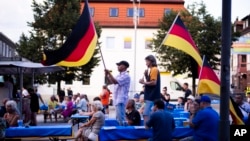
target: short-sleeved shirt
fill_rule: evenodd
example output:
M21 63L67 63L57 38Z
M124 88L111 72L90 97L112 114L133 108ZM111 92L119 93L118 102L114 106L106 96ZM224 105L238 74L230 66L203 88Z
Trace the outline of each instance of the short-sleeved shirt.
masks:
M142 107L142 103L138 102L135 102L135 106L136 110L138 110Z
M57 101L52 101L50 100L48 104L49 108L49 110L55 109L58 103ZM52 108L53 109L50 109L50 105Z
M160 75L159 71L157 67L152 67L152 69L151 67L149 71L148 69L148 73L145 76L147 82L155 80L156 81L156 85L153 86L145 85L144 95L144 99L146 100L153 101L157 99L160 99Z
M132 121L132 124L130 125L137 126L141 125L141 118L140 113L136 110L135 109L133 110L129 113L126 113L126 117L127 119Z
M88 108L87 105L87 100L86 102L85 98L81 98L83 99L80 99L79 103L77 104L77 108L78 108L84 111L85 112L87 112Z
M150 115L150 118L146 124L148 127L152 127L153 129L153 136L152 140L155 141L172 141L172 133L175 127L175 122L173 117L170 113L163 110L158 110Z
M210 107L207 107L203 109L198 111L198 112L192 121L193 124L195 125L194 130L194 140L197 141L217 141L218 139L219 120L219 116L217 112Z
M130 84L130 78L129 74L125 71L123 72L121 72L118 76L117 75L115 79L117 80L118 84L115 84L114 89L114 105L116 105L120 103L126 104L126 103L128 99L128 95Z
M97 118L96 119L96 120L92 126L92 132L95 132L93 133L98 134L101 128L104 124L105 120L105 117L102 111L97 111L97 112L93 114L93 117Z

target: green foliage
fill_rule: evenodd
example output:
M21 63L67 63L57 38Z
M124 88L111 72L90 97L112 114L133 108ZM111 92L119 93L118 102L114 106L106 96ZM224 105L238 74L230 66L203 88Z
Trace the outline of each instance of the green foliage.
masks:
M193 5L188 6L188 11L181 11L180 14L182 20L186 26L198 48L201 56L206 55L212 68L216 69L220 63L221 29L221 19L216 19L212 16L206 11L206 7L202 1L200 4L196 3L192 4ZM191 67L192 61L191 57L185 53L175 48L166 46L161 44L167 32L170 28L178 12L173 11L169 14L165 15L159 24L160 28L155 35L152 45L153 51L157 52L157 58L161 61L160 66L162 66L166 71L170 71L174 73L174 75L186 73L190 73L192 69Z
M17 50L20 55L21 56L35 62L41 62L43 50L54 50L62 46L65 41L72 31L77 22L77 21L80 16L80 4L79 0L45 0L41 5L34 0L32 6L34 14L34 22L29 22L28 24L32 29L29 36L23 34L20 38ZM53 73L49 73L45 75L35 77L37 82L43 83L47 82L52 83L63 81L80 80L84 80L85 77L90 77L94 67L98 65L100 61L99 50L100 42L98 41L94 54L90 61L86 64L84 66L67 68L63 71ZM99 39L101 33L101 29L97 22L95 24L96 30Z

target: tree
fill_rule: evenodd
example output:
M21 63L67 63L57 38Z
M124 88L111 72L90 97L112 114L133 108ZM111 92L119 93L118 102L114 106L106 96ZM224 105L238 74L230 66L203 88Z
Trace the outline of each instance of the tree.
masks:
M221 23L220 19L216 19L212 16L206 11L206 7L202 1L200 4L196 3L192 4L193 5L188 6L188 11L181 11L180 14L181 18L189 31L200 52L201 56L206 55L209 61L209 62L213 69L218 69L220 62L221 38ZM190 76L192 71L195 69L190 66L193 66L192 60L190 56L183 52L172 47L169 47L164 45L160 46L166 34L173 22L177 14L176 10L170 13L165 15L162 20L159 24L160 28L154 36L155 36L152 43L153 51L157 52L157 55L156 55L160 62L160 66L162 66L166 71L170 71L174 73L174 75L188 73Z
M79 0L45 0L41 5L34 0L32 4L34 15L34 22L29 22L28 24L32 29L29 36L23 34L20 38L17 50L20 55L32 61L37 62L41 62L43 49L47 49L54 50L62 46L62 45L70 34L80 16L80 5ZM42 83L48 82L51 83L57 82L59 91L61 87L60 84L61 81L66 81L79 80L83 81L87 78L89 78L92 72L94 67L98 65L100 60L99 51L100 43L99 40L93 56L89 62L83 66L77 67L69 67L71 68L63 67L66 69L63 71L52 73L37 77L36 78ZM99 39L101 33L101 29L97 22L95 24L96 30Z

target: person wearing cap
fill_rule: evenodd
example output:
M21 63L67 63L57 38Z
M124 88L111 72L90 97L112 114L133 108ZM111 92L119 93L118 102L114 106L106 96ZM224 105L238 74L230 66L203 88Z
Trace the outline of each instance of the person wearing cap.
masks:
M159 71L157 67L157 63L155 58L153 55L149 55L145 58L146 64L148 68L144 73L144 77L138 81L142 84L145 86L144 94L145 104L143 115L144 119L145 124L146 123L152 110L151 110L153 106L155 100L160 99L161 92L160 91L160 75ZM144 79L145 77L145 81Z
M140 96L137 92L135 95L134 93L134 98L136 111L137 109L138 111L141 106L141 104L139 100Z
M185 111L189 111L190 110L190 106L193 102L195 99L193 95L189 95L187 98L187 100L184 105L184 109Z
M194 129L194 133L193 137L195 141L217 141L218 139L219 120L219 116L217 112L211 107L211 99L207 96L201 96L200 101L200 109L194 117L193 120L190 121L189 125Z
M130 84L130 77L127 71L128 66L129 68L129 63L126 61L119 61L121 62L117 63L119 74L115 77L111 74L109 70L105 69L105 74L111 83L114 84L114 90L113 95L114 104L116 108L116 117L120 125L122 125L125 120L126 115L125 114L125 106L128 100L128 95Z

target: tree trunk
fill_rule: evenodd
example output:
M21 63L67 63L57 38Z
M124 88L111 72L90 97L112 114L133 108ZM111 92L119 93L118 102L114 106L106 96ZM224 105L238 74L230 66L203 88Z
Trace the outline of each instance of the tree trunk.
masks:
M61 80L57 80L57 95L59 95L61 90Z

